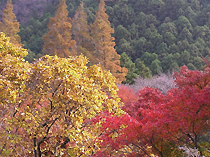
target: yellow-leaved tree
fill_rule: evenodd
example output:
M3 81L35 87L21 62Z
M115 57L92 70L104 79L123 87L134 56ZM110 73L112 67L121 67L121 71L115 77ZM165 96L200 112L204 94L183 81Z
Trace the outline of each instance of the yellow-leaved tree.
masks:
M67 9L66 0L60 0L60 2L58 6L57 5L57 9L55 17L50 18L49 21L48 26L49 30L43 37L44 44L43 46L43 50L42 50L44 54L55 55L59 56L60 57L67 57L72 55L76 55L75 46L75 41L71 39L71 27L72 27L71 23L71 19L72 18L68 17L68 13Z
M73 17L72 24L72 32L74 39L76 42L76 48L77 54L84 54L90 60L90 64L92 64L94 59L92 55L94 50L94 46L91 41L92 39L90 35L90 27L88 24L87 19L87 15L84 10L84 4L82 1L80 5L75 12L74 19Z
M10 41L15 44L18 45L19 45L21 41L20 37L17 33L21 32L20 31L19 27L19 23L16 19L16 17L14 13L13 14L13 9L12 0L8 0L6 6L7 7L3 10L3 14L2 18L3 22L0 22L0 32L4 32L9 38L10 36Z
M0 156L9 156L9 150L6 148L8 143L12 144L8 141L10 140L17 139L11 142L14 144L20 140L21 140L19 137L14 134L10 134L15 128L15 126L10 126L10 120L15 119L15 115L17 114L18 110L23 102L24 90L25 92L26 87L25 82L29 77L30 68L30 64L25 62L24 61L23 56L24 58L27 54L26 50L21 48L17 45L13 44L10 43L9 38L5 36L5 35L2 31L0 34L0 96L0 142ZM21 149L17 149L16 151L21 151Z
M0 129L0 156L41 156L69 156L73 157L80 156L87 156L94 152L96 147L95 139L99 136L97 128L97 125L92 125L90 119L105 111L114 112L117 116L123 112L119 109L120 100L116 92L118 88L114 83L115 79L110 72L104 71L98 66L94 65L90 67L86 67L87 61L86 57L81 56L65 58L60 58L56 56L44 56L33 63L24 62L23 58L27 53L27 51L9 43L8 38L2 33L0 37L0 95L0 109L1 107L0 118L1 122Z
M111 28L110 23L108 19L108 15L106 13L105 4L104 0L100 0L98 10L96 14L94 23L91 26L92 38L93 36L93 42L95 46L95 51L93 55L95 59L95 64L100 63L102 69L110 70L110 71L116 78L116 83L120 83L125 80L125 77L128 71L125 67L121 67L120 64L120 54L119 56L114 48L115 44L114 39L115 38L110 35L114 33L114 28Z

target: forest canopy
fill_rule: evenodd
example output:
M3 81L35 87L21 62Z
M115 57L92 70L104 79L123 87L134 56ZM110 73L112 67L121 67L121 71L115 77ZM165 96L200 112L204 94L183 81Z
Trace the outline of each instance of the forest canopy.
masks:
M106 12L109 16L109 20L115 31L114 35L116 44L115 48L118 54L122 54L124 52L128 55L132 62L136 64L136 60L144 62L145 66L150 68L153 75L159 72L166 72L176 70L179 66L187 65L191 70L203 68L202 56L206 57L209 51L209 38L210 34L209 27L209 20L208 15L210 6L209 1L203 0L202 1L196 0L164 0L158 1L148 0L150 1L142 0L116 0L114 1L106 1ZM21 39L27 49L29 49L32 57L39 56L42 49L40 45L43 45L42 36L47 32L47 21L50 16L54 16L55 8L52 7L45 12L43 16L37 18L36 14L29 19L27 26L22 26L20 33ZM89 24L94 22L94 16L97 11L98 1L89 0L85 0L84 3L85 10ZM73 18L76 10L80 4L74 0L67 0L66 2L70 17Z
M108 156L177 157L186 156L205 157L210 156L210 101L209 97L210 89L210 78L209 43L210 37L208 12L210 5L209 1L189 0L108 0L104 1L86 0L82 1L70 0L57 0L47 7L45 13L41 15L35 10L27 23L20 23L14 12L12 0L8 0L2 14L2 20L0 24L0 141L0 156L31 156L35 157L48 156L79 156L102 157Z

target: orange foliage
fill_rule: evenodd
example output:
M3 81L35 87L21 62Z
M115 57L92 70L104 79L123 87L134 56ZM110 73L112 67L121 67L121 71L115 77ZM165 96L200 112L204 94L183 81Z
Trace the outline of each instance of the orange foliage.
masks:
M3 18L2 16L3 23L0 22L0 32L4 32L9 38L10 36L10 42L17 45L20 45L20 41L21 41L20 37L17 33L21 32L20 31L19 27L19 23L16 19L16 17L14 13L13 12L13 6L11 0L8 0L6 6L6 7L3 11Z
M92 55L94 50L93 44L91 42L92 37L90 35L90 27L88 24L87 19L87 15L84 11L84 5L82 1L80 5L78 8L75 12L74 19L73 17L72 24L72 33L76 42L76 48L77 54L83 54L90 60L90 64L92 64L94 59Z
M120 83L125 80L125 77L128 71L125 67L121 67L120 64L120 54L119 56L114 48L115 44L114 39L115 38L110 35L114 33L114 28L111 28L110 23L108 19L108 15L106 14L105 3L103 0L101 0L99 6L98 12L97 12L95 17L95 21L91 26L92 35L93 39L93 43L95 44L95 51L93 55L95 57L95 61L94 61L97 65L98 63L101 65L102 69L110 70L110 71L116 78L116 83Z
M57 11L55 17L50 18L48 25L49 30L48 33L43 36L44 45L43 46L43 53L52 55L56 55L60 57L67 57L71 55L75 55L76 53L74 49L75 45L76 44L74 40L71 40L71 20L68 16L67 6L66 4L66 0L61 0L57 8Z

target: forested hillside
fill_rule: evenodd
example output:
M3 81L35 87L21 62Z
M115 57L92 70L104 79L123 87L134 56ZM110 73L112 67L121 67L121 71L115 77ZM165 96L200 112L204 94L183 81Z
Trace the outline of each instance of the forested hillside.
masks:
M135 157L210 157L210 71L210 45L210 2L202 0L96 0L34 0L30 1L22 0L12 2L12 0L0 0L0 7L4 6L0 23L0 156L18 156L39 157L43 156L100 157L112 157L116 156ZM33 12L27 12L34 6Z
M139 69L137 64L144 64L143 66L149 67L153 76L161 71L165 73L169 71L176 70L181 66L186 65L191 69L202 69L203 64L202 57L206 57L210 49L209 47L210 33L209 27L210 23L209 17L210 11L210 2L206 0L148 0L116 0L112 1L106 1L106 12L109 16L109 19L114 30L114 35L116 44L115 48L118 54L123 54L124 52L128 55L123 55L121 60L130 60L127 64L121 62L121 66L126 66L129 70L129 77L137 77ZM43 36L48 30L47 26L49 17L55 16L57 2L53 1L45 11L42 16L38 15L39 10L34 9L32 16L28 18L27 25L21 25L20 36L25 48L30 50L29 56L27 56L27 60L32 61L34 57L35 59L42 55ZM99 2L95 0L85 0L84 3L85 10L89 24L93 23ZM69 16L73 19L76 10L80 4L80 2L76 0L67 0L66 3L68 7ZM22 17L18 13L17 18ZM128 83L132 83L132 81L128 81Z
M44 12L50 8L55 7L57 5L58 1L56 0L22 0L13 0L14 9L14 13L16 14L18 21L22 24L26 25L28 20L30 19L34 12L37 12L39 16L43 15ZM5 8L7 0L0 0L0 20L2 16L2 10Z

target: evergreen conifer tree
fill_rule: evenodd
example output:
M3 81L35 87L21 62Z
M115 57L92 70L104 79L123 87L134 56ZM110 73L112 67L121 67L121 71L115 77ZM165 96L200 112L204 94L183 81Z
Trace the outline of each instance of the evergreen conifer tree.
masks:
M75 41L71 39L71 26L72 28L71 22L71 18L68 17L68 13L67 9L66 0L60 0L60 2L57 8L56 14L55 17L50 18L49 21L48 26L49 30L43 37L44 44L43 47L43 53L52 55L56 55L62 57L67 57L71 55L76 55L75 46Z
M136 82L133 80L138 78L138 76L136 72L137 71L135 65L136 64L132 62L128 55L124 52L121 54L120 63L121 67L126 67L128 70L128 72L126 76L126 81L121 82L125 84L127 84L125 83L132 85L130 84L134 84Z
M152 73L149 67L146 67L143 61L142 62L140 58L138 58L137 60L136 58L135 65L137 70L136 71L136 72L139 76L140 77L144 79L147 78L151 78L152 77Z

